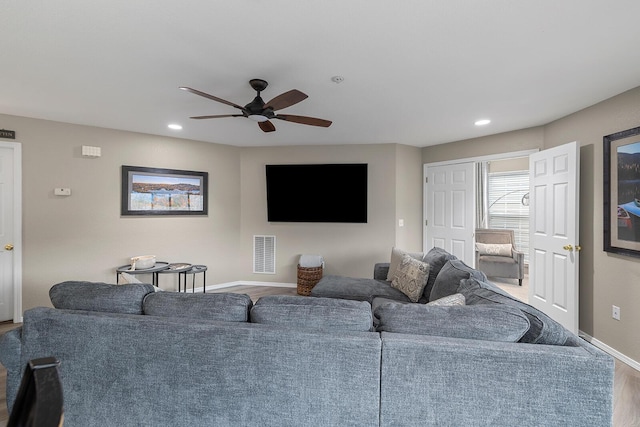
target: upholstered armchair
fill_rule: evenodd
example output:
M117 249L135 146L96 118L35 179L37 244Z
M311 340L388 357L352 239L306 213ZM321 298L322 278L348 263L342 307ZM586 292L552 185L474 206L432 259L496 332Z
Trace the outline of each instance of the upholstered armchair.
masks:
M514 234L513 230L499 229L476 229L475 239L476 243L476 269L482 271L489 277L512 278L518 280L521 287L524 276L524 253L515 249Z

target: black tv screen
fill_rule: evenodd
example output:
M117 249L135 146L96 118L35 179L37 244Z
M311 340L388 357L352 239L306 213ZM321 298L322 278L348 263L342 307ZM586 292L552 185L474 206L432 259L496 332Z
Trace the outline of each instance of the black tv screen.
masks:
M316 222L339 223L367 223L367 185L368 179L367 164L298 164L296 165L266 165L267 209L269 222Z

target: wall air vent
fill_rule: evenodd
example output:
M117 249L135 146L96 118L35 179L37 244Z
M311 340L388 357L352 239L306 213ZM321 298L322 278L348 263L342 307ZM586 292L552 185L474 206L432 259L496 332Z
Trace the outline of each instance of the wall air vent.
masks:
M276 236L255 235L253 236L254 242L253 271L254 273L275 274L275 252Z

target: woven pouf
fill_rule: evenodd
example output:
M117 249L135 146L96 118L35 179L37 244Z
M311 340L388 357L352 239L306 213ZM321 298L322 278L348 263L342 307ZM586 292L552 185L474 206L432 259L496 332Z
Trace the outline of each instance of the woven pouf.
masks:
M319 282L322 277L323 273L323 267L302 267L298 264L297 271L297 293L300 295L308 296L315 285Z

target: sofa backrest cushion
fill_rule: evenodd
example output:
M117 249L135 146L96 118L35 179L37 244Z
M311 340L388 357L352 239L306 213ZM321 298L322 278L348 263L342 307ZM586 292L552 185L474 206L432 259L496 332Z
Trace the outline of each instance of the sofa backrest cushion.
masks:
M50 299L54 307L58 309L80 310L129 314L143 314L142 304L146 295L154 292L154 287L149 284L135 284L115 285L95 282L77 281L67 281L54 285L49 291Z
M458 291L464 295L466 300L467 305L504 305L519 309L529 320L530 326L519 342L555 345L578 346L578 338L561 325L539 310L513 297L492 283L474 278L465 280L461 281Z
M433 301L456 293L461 280L470 278L471 277L480 280L486 280L485 274L466 265L463 261L456 259L446 262L436 277L434 285L429 296L429 301Z
M252 304L251 298L247 294L225 293L203 293L193 294L170 292L157 292L146 296L143 303L143 310L145 315L168 317L189 318L201 320L208 320L238 322L247 322Z
M306 297L287 295L273 295L260 298L251 309L251 322L255 323L287 326L305 329L324 330L369 331L373 330L373 320L370 302L328 298Z
M437 277L440 271L446 263L448 261L457 259L457 257L438 247L434 247L428 252L424 256L422 261L430 265L430 274L423 292L423 301L429 301L430 295L435 283Z
M377 307L374 314L379 319L377 331L421 335L425 335L493 341L518 342L530 327L527 317L519 310L509 306L487 305L465 306L432 306L420 304L405 304L393 302L388 302Z

